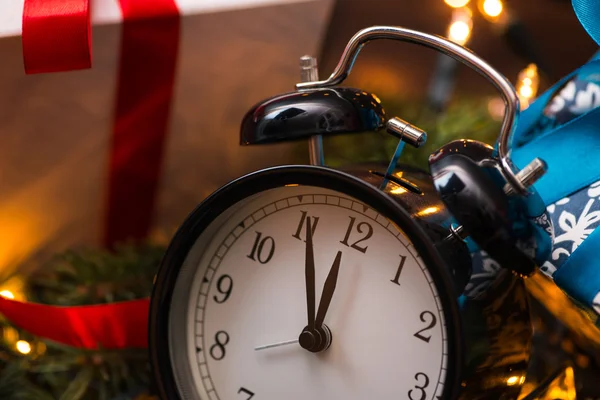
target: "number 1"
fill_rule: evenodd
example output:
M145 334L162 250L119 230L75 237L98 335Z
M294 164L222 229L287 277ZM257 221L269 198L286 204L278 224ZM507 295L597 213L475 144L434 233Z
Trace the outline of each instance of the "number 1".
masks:
M392 282L400 286L399 279L405 262L407 257L405 256L400 255L401 259L401 260L396 273L395 278L390 280Z

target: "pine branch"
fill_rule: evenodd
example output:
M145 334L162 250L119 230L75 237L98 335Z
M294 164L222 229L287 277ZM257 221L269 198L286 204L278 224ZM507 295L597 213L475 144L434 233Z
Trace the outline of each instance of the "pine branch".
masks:
M17 400L60 400L64 399L109 400L134 400L140 395L146 395L151 382L146 349L103 350L95 351L74 348L51 342L44 342L22 331L18 331L18 338L30 343L33 352L24 356L15 349L14 340L8 343L5 336L0 353L0 399ZM26 297L31 301L55 305L81 305L106 303L148 297L151 291L153 280L165 247L149 244L119 246L114 252L91 249L72 250L56 256L27 278ZM16 329L4 321L4 330Z

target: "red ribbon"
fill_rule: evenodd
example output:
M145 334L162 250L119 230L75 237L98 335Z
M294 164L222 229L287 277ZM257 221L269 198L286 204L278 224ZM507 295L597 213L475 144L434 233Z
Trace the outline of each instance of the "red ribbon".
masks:
M64 71L91 68L91 37L89 0L25 0L23 9L22 38L23 53L25 72L29 74Z
M109 176L109 186L106 210L104 243L109 247L118 242L146 237L150 229L160 173L175 78L178 52L180 20L178 10L174 0L120 0L124 21L122 35L116 110L114 121Z
M107 304L86 306L62 307L15 301L0 296L0 312L14 325L39 337L74 347L89 349L108 349L147 348L149 300L145 299Z
M122 33L116 110L113 130L109 177L109 189L106 222L105 241L108 246L120 241L145 237L149 230L153 212L174 85L179 42L179 13L174 0L119 0L124 19ZM61 307L21 302L0 298L0 312L15 325L37 336L75 347L90 349L102 348L115 349L130 347L147 347L149 299L91 306ZM25 0L23 23L23 48L26 73L63 71L91 67L89 0Z

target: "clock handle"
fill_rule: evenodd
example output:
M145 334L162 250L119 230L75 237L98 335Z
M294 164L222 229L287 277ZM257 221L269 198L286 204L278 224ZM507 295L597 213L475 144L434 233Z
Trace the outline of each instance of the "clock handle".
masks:
M440 36L428 34L400 27L384 26L374 26L360 31L351 38L346 47L339 62L334 71L328 79L319 81L296 83L297 90L323 88L339 85L348 77L360 51L367 42L378 39L392 39L421 45L441 52L472 68L486 78L501 93L506 106L501 131L498 142L498 152L501 170L506 180L511 187L513 192L523 195L528 195L528 188L517 175L518 171L511 161L509 155L510 142L518 121L520 109L519 99L513 85L501 74L484 61L469 50Z

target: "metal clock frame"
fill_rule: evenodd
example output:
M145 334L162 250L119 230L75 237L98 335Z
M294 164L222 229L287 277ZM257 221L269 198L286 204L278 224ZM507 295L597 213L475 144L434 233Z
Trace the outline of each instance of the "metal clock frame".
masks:
M181 400L176 384L170 356L169 335L169 319L172 298L177 278L185 259L200 235L217 217L240 201L260 192L292 184L327 188L353 197L374 209L396 224L410 239L430 272L441 299L446 325L448 341L448 362L442 399L454 399L458 397L462 372L464 349L462 329L453 277L447 265L435 247L431 239L417 221L391 197L374 186L350 174L326 167L299 165L289 165L270 168L252 173L231 182L214 192L192 211L176 233L166 252L155 280L149 318L149 348L151 361L159 395L164 399Z

